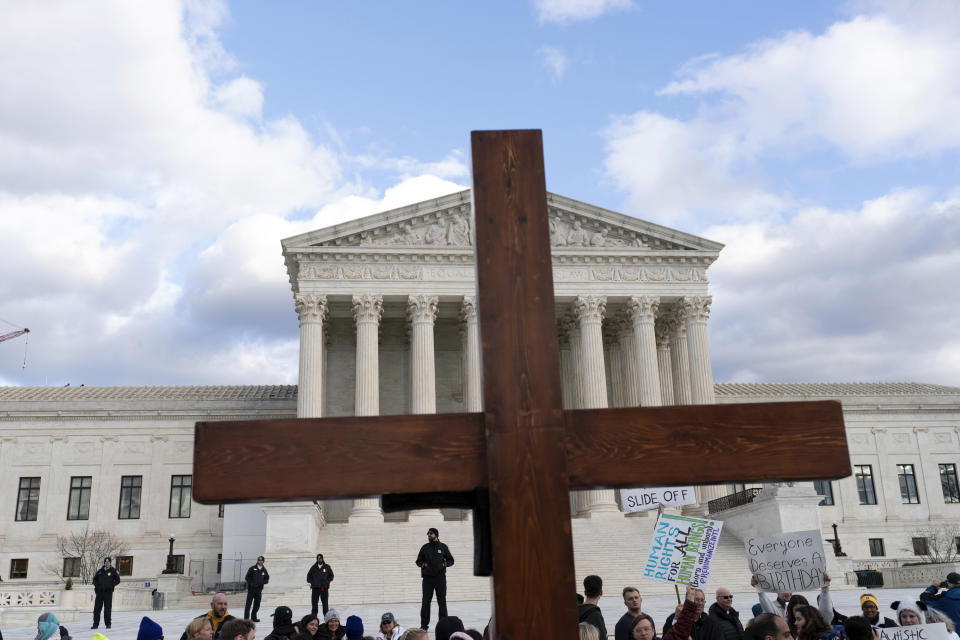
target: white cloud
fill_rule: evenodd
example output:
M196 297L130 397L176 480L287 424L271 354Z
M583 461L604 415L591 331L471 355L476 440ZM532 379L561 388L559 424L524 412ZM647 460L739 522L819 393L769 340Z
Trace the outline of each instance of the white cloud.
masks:
M263 90L261 84L245 76L241 76L217 88L214 93L216 100L224 111L248 118L259 119L261 115L263 103Z
M632 6L632 0L533 0L541 22L565 23L574 21L594 19L608 12L626 9Z
M544 46L538 49L538 54L541 58L543 65L550 71L553 76L554 80L559 81L564 77L569 63L568 59L560 49L552 46Z

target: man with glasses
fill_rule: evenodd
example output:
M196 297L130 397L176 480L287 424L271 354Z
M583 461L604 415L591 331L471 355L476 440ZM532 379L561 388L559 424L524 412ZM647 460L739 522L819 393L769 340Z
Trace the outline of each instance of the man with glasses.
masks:
M709 617L715 624L721 633L723 640L743 640L743 627L737 610L733 608L733 595L730 590L724 587L719 587L716 591L716 602L709 608Z
M700 589L695 589L694 600L696 607L696 618L690 636L693 640L725 640L721 632L715 621L710 618L704 611L705 603L705 593ZM675 614L671 614L667 619L663 628L664 637L672 627L675 619Z

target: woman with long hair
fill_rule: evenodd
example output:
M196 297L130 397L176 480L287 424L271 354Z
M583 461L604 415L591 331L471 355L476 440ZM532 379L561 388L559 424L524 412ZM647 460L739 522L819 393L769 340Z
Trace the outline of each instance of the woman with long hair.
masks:
M793 607L791 611L797 631L796 640L831 640L839 638L840 634L832 629L819 610L815 607L806 604Z

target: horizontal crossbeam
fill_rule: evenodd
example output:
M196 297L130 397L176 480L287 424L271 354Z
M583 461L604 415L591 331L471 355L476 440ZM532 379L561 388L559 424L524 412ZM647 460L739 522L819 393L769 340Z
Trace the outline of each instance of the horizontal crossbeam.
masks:
M214 422L197 423L195 432L194 499L205 504L300 500L398 493L471 491L488 485L483 413L280 420ZM851 474L840 402L818 401L564 411L569 488L659 486L695 482L704 484L779 480L796 481L843 477ZM384 473L377 460L403 461L404 473ZM276 460L285 461L277 470Z

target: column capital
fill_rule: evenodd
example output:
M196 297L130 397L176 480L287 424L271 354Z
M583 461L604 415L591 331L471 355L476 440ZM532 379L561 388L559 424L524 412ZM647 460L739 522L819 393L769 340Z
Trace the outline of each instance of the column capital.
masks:
M574 314L581 323L588 322L600 323L605 315L606 307L606 296L578 296L573 303Z
M424 323L433 324L435 320L438 309L438 297L425 295L411 295L408 297L407 312L407 319L412 324L417 324Z
M478 323L478 315L476 303L476 298L473 296L464 296L459 317L460 322L467 324Z
M681 306L687 319L695 321L706 322L709 316L710 308L712 301L712 296L693 296L691 297L685 297L680 300Z
M306 322L317 323L322 322L328 314L327 295L310 293L304 294L298 293L294 295L295 301L295 309L301 324Z
M628 299L627 304L627 312L631 320L643 322L653 323L657 315L660 302L659 297L651 296L636 296Z
M352 308L355 321L357 324L366 323L374 323L379 324L383 311L382 296L366 294L368 295L361 295L353 296L352 301Z

